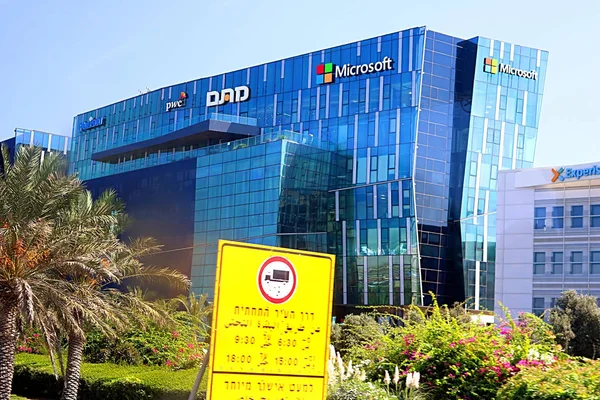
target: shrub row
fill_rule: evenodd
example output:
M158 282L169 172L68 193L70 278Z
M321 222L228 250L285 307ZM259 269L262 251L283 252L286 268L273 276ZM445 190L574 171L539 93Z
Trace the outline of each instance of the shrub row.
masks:
M187 399L194 382L197 373L197 369L174 371L163 367L129 366L110 364L92 364L84 363L82 367L82 375L78 398L89 400L143 400L166 399L183 400ZM13 381L13 393L18 395L36 398L58 398L62 387L62 382L57 381L53 374L52 368L47 356L31 354L17 354L15 368L15 375ZM204 399L203 395L199 395L198 399Z
M118 337L108 338L100 332L96 331L88 332L84 352L84 360L93 363L108 363L136 365L167 366L174 370L181 369L193 368L199 365L203 358L206 345L203 341L205 332L197 328L187 313L179 312L174 315L177 325L175 330L167 330L149 322L144 329L133 327L121 333Z

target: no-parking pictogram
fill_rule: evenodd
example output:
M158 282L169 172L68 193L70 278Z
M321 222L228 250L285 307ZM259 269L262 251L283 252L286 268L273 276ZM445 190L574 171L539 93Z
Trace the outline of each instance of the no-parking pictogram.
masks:
M264 261L259 269L258 276L258 287L261 294L266 300L274 304L281 304L287 302L295 293L297 286L297 274L294 266L287 258L280 256L273 256Z

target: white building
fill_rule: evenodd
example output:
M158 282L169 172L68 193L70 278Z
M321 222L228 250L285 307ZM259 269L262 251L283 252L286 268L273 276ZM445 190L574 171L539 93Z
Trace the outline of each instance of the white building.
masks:
M496 312L501 313L498 301L508 307L513 315L520 311L540 313L551 307L564 290L573 289L581 293L600 297L600 165L587 164L561 168L539 168L499 172L498 181L496 284L495 288Z

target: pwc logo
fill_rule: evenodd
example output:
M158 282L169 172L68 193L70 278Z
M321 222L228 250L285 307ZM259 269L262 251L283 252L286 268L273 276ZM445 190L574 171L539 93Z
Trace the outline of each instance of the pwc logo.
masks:
M557 170L554 168L552 168L553 177L551 181L554 183L555 182L558 180L562 181L561 182L565 180L565 177L561 174L564 172L564 168L561 168Z
M181 92L180 95L179 99L176 101L167 102L166 105L166 112L168 112L173 109L185 107L186 105L186 100L188 97L186 92Z
M221 90L221 92L213 91L207 92L207 96L206 101L208 107L216 106L225 104L231 102L235 103L247 101L250 97L250 88L246 86L238 86L233 89L229 88Z

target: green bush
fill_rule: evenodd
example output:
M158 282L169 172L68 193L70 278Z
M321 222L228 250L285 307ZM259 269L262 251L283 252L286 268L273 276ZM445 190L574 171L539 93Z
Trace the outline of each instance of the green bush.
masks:
M528 368L511 378L498 393L497 400L535 400L600 400L600 361L577 361L565 360L556 363L549 368Z
M343 355L349 350L356 347L364 346L370 344L375 344L384 339L386 325L379 324L372 315L367 314L351 315L346 316L343 323L335 325L332 331L332 343L337 350Z
M327 400L363 400L367 399L372 400L391 400L396 398L389 395L386 390L379 387L370 382L363 382L356 380L345 380L337 384L330 386L328 393Z
M109 363L133 365L166 366L175 370L191 368L199 365L203 358L206 344L198 341L205 338L197 336L196 328L190 322L187 313L178 313L175 317L178 323L174 330L167 330L150 323L146 328L132 328L122 333L117 338L108 338L99 332L88 332L84 353L85 360L92 363Z
M57 381L51 371L39 370L29 365L25 365L15 364L14 374L12 386L14 393L25 396L29 396L35 398L56 398L62 387L61 382ZM47 359L47 356L37 356L43 359ZM22 358L19 354L16 359Z
M388 328L386 335L375 342L356 345L347 354L346 358L365 369L368 379L373 382L381 382L386 372L390 375L399 367L401 377L405 377L407 373L415 371L421 373L421 384L424 390L436 399L493 399L501 386L522 368L532 365L540 367L554 362L559 351L549 326L540 319L532 315L522 315L518 321L508 320L498 326L487 326L473 322L469 319L459 318L452 314L450 309L434 304L427 316L416 307L402 322L403 326L399 328Z
M175 371L164 367L128 366L109 364L94 364L84 363L82 367L82 377L80 383L79 398L89 400L125 400L166 399L183 400L187 399L196 377L197 370L185 370ZM52 368L47 356L28 354L17 354L16 359L13 386L13 392L18 395L35 398L58 398L63 384L56 380L52 372ZM201 387L206 387L206 378Z

